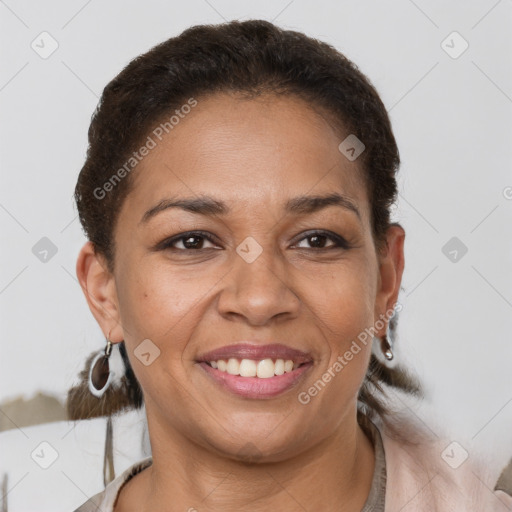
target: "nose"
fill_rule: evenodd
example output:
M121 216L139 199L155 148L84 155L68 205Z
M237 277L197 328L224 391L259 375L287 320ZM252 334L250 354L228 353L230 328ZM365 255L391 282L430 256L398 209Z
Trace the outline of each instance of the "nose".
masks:
M253 326L264 326L279 317L291 319L297 316L300 308L300 301L293 289L289 272L287 273L283 261L269 249L265 249L255 261L249 263L237 254L233 255L233 264L232 269L223 281L224 285L218 300L218 309L220 314L226 318L231 320L238 318Z

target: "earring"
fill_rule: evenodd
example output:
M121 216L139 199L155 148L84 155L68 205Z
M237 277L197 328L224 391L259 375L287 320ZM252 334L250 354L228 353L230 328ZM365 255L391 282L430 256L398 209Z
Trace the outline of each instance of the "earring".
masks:
M109 360L112 350L113 343L107 338L107 344L104 353L99 353L94 359L91 364L89 373L88 382L89 391L95 396L99 398L103 395L109 386L115 373L110 371Z
M380 339L380 345L381 351L386 360L391 361L394 357L394 355L392 349L392 345L389 339L387 334L383 334L381 338Z

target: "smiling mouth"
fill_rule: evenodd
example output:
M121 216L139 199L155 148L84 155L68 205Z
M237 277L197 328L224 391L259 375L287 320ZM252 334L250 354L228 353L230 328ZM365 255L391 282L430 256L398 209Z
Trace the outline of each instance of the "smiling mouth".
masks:
M275 359L267 358L260 360L230 358L204 362L212 368L230 375L249 378L254 377L262 379L270 378L276 376L280 376L291 372L308 363L306 362L295 362L290 359Z
M198 361L199 366L220 388L229 393L237 395L245 399L254 399L258 400L275 398L297 386L304 378L313 365L312 361L294 363L293 360L273 359L252 360L231 358L226 360L208 361Z

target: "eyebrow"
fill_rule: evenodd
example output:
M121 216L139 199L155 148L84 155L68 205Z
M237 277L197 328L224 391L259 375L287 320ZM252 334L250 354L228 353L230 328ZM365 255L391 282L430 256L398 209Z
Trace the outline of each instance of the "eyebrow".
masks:
M145 223L162 211L172 208L179 208L189 212L207 216L223 215L228 214L231 210L225 203L208 196L201 196L196 198L164 199L145 212L140 222ZM298 196L287 201L284 208L287 213L302 214L310 214L321 210L329 206L337 206L353 212L361 219L359 210L354 202L347 196L336 193L332 193L324 196L317 195L309 196Z

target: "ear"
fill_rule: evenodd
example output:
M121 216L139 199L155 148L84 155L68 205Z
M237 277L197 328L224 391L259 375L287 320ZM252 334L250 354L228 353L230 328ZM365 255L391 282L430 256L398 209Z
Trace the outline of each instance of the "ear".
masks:
M76 266L76 271L78 279L91 311L103 332L112 342L119 342L124 339L124 335L120 319L118 302L114 276L109 270L104 256L96 252L92 243L88 241L82 248L79 254Z
M404 249L405 231L398 223L394 223L388 228L386 236L388 242L378 255L379 266L378 285L375 306L375 323L379 319L383 319L385 326L377 331L375 336L379 337L386 333L390 315L394 308L398 299L404 267Z

